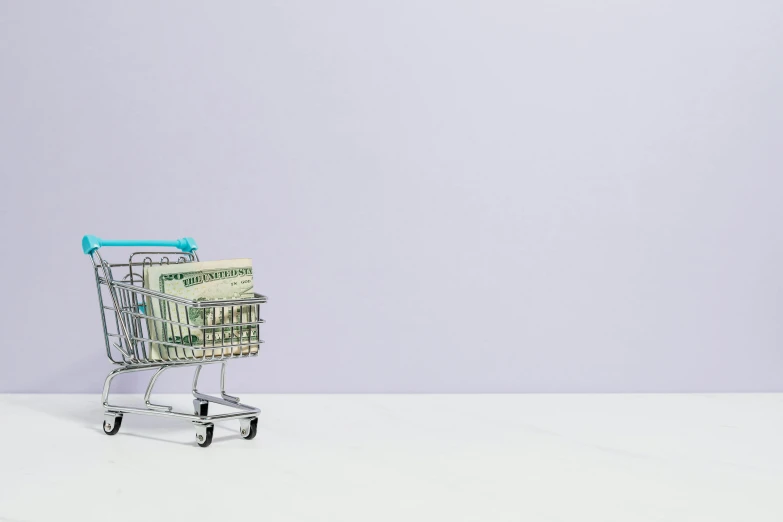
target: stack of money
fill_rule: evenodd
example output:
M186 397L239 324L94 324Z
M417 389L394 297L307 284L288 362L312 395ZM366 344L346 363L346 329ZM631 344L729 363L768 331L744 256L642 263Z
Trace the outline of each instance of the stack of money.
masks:
M232 326L232 324L247 323L258 320L256 306L191 307L156 298L148 298L147 308L149 337L153 340L148 357L155 361L198 358L257 353L259 344L250 344L258 340L258 325ZM254 297L252 264L249 258L219 261L183 263L146 266L144 270L144 287L170 295L196 301L234 300ZM181 324L173 324L165 321L172 321ZM184 325L192 325L191 329Z

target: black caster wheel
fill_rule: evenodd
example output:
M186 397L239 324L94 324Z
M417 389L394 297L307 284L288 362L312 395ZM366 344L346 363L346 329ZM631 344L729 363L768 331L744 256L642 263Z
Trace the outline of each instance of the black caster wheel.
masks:
M122 422L122 416L117 416L110 420L107 418L104 420L103 427L104 432L108 435L115 435L120 429Z
M209 401L204 401L194 400L194 406L195 414L201 417L204 417L208 415L209 405Z
M208 447L212 443L214 426L215 425L209 424L202 427L197 426L197 430L196 437L197 442L200 447Z
M244 439L248 440L252 440L257 435L257 429L258 419L259 418L255 417L250 420L249 427L245 426L246 425L241 425L241 434Z

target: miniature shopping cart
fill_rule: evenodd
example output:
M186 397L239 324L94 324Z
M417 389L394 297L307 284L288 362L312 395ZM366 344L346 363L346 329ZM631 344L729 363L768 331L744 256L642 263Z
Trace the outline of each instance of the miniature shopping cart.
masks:
M105 240L87 234L82 241L83 252L91 256L96 281L107 354L117 368L110 372L105 381L102 398L105 411L103 427L105 434L114 435L119 431L125 413L167 416L191 421L195 427L198 446L206 447L212 443L214 422L239 419L241 436L252 440L256 435L259 409L245 404L225 392L225 367L228 360L257 357L259 345L264 342L259 339L260 305L266 302L266 296L255 294L250 298L213 301L191 300L155 291L144 287L143 275L145 267L198 261L197 246L192 238L167 241ZM192 388L194 413L177 412L170 406L151 403L150 397L157 379L166 369L194 365L195 371ZM120 406L108 403L111 381L120 374L155 369L144 395L145 407ZM126 263L109 263L101 257L98 249L109 246L151 247L172 247L180 251L134 252ZM204 394L198 391L198 381L202 365L221 363L220 397ZM238 410L230 413L209 414L209 402Z

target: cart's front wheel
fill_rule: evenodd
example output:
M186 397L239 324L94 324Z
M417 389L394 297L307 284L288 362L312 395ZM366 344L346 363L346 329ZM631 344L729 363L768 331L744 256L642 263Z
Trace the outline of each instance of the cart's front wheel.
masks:
M211 444L213 436L214 424L206 424L204 425L196 425L196 438L197 442L200 447L207 447Z
M111 417L107 416L104 421L103 426L104 432L108 435L115 435L119 430L121 426L122 422L122 416Z
M240 423L240 431L243 438L247 440L251 440L256 437L257 431L258 418L256 417L251 418L249 423Z

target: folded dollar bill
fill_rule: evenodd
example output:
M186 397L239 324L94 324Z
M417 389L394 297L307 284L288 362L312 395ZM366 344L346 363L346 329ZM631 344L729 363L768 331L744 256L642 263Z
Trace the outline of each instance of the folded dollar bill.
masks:
M149 358L153 360L170 360L253 353L258 352L258 334L258 325L243 325L258 320L256 305L206 307L202 308L183 305L157 298L148 298L147 309L149 334L152 341ZM254 297L252 264L250 259L235 259L230 260L145 266L143 277L145 288L170 295L196 301L234 300Z

